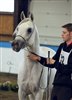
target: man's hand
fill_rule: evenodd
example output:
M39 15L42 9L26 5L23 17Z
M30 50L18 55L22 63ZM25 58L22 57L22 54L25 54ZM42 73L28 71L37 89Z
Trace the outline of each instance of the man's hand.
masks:
M54 64L55 62L55 60L51 58L50 58L48 59L47 60L47 64Z
M40 57L34 54L30 53L28 56L29 59L36 62L40 61Z

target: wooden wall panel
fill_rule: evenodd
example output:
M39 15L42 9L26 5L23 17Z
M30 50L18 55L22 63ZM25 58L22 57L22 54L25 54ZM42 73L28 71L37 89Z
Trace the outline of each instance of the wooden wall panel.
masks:
M13 25L14 27L13 20L13 16L11 15L0 15L0 34L12 34L13 30Z
M13 14L0 14L0 41L9 41L11 39L14 27L14 18Z

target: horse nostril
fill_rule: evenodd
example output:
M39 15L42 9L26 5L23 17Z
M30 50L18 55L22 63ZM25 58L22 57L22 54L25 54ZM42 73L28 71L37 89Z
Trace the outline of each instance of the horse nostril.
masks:
M13 50L17 52L21 51L20 50L19 42L16 40L14 40L11 45Z
M20 46L19 45L17 41L13 41L12 43L12 47L16 46L14 47L16 47Z

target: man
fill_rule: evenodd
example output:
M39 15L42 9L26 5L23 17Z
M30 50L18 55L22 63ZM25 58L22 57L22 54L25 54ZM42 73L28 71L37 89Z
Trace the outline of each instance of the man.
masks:
M72 23L67 23L69 24L66 24L62 26L63 30L62 33L62 37L64 41L65 42L61 43L56 53L53 57L53 58L48 59L46 58L41 57L37 55L31 53L28 57L30 57L28 58L36 62L39 62L45 66L51 68L56 68L57 71L56 72L55 79L54 77L53 87L51 95L51 100L70 100L72 97Z

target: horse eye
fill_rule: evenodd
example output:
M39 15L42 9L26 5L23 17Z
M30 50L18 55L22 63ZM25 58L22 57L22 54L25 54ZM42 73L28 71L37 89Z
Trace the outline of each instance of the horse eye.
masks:
M27 33L31 33L32 32L32 28L28 28L27 31Z

